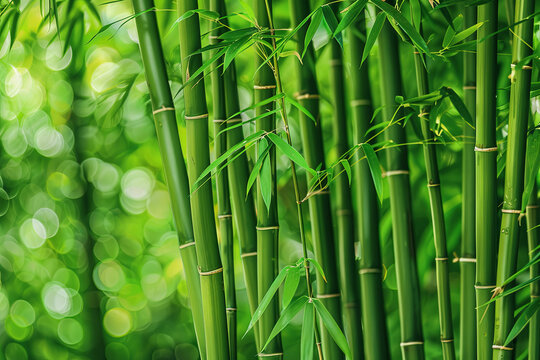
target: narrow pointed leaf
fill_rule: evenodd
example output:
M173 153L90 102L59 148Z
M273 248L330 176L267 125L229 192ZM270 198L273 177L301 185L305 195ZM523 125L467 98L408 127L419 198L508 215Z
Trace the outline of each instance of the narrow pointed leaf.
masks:
M370 53L372 48L374 45L378 37L381 30L386 19L386 15L383 11L377 15L377 16L373 25L367 37L366 42L362 56L362 60L361 63L363 63Z
M263 352L273 338L281 332L300 311L310 299L306 296L302 296L296 300L285 309L282 313L280 317L272 330L263 348Z
M376 191L380 201L382 204L383 198L383 190L382 177L382 173L379 161L371 145L366 143L361 144L361 145L369 165L370 170Z
M302 55L303 58L306 52L308 48L310 43L314 36L321 23L323 16L322 12L319 7L315 12L311 18L310 25L309 25L305 35L304 42L304 47Z
M285 308L289 305L295 294L299 284L300 278L301 273L303 269L300 267L295 267L290 269L287 277L284 284L282 296L282 307Z
M260 318L270 303L270 302L287 276L288 270L292 266L285 266L279 273L260 302L257 308L254 312L244 336L251 330L254 325Z
M513 327L507 337L504 345L506 346L516 338L521 332L529 322L532 317L539 311L540 307L540 299L537 298L527 306L523 312L520 316L516 321Z
M273 133L268 133L269 140L273 142L279 150L285 154L289 159L298 165L304 168L314 175L316 174L315 170L311 169L308 165L305 159L299 152L286 142L277 135Z
M308 302L304 309L303 322L301 336L301 360L313 360L314 334L314 308L312 302Z
M339 326L332 316L321 301L317 299L313 299L313 304L317 313L321 319L325 328L326 328L336 343L344 353L347 360L351 360L352 358L351 352L346 338Z
M313 264L319 272L323 278L324 281L327 282L326 277L323 270L321 266L315 259L311 258L306 258L306 260Z
M367 0L357 0L347 8L345 14L342 19L339 23L336 29L333 33L334 37L341 32L351 24L364 9L366 4L367 4Z

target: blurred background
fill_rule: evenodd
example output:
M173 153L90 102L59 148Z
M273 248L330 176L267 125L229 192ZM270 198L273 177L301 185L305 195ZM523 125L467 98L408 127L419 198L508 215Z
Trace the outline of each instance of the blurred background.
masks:
M198 355L182 267L150 109L149 99L137 44L137 35L130 1L65 1L59 4L59 30L49 8L48 1L2 1L0 27L0 121L0 358L13 360L36 359L198 359ZM433 241L419 132L412 123L408 128L415 236L422 293L422 306L427 358L440 358ZM461 172L462 120L449 104L439 115L441 133L446 142L440 148L440 166L450 254L459 251L461 211ZM180 62L174 2L157 0L156 5L176 108L181 141L185 142ZM294 202L287 158L279 160L280 265L292 264L301 256ZM381 220L381 246L385 271L384 290L392 355L399 357L399 326L388 195L386 188ZM329 101L328 54L324 46L328 37L322 28L313 39L318 49L318 68L325 142L329 162L333 160L330 124L332 107ZM241 359L251 359L256 353L252 334L241 337L250 321L238 250L236 246L236 278L239 314L239 353ZM429 65L434 89L444 85L461 91L461 56L448 56ZM247 50L237 60L242 107L252 104L253 51ZM300 317L282 334L288 360L298 358ZM459 264L450 267L456 333L458 329ZM281 61L285 89L292 94L295 87L293 56ZM280 0L273 4L277 27L289 28L288 1ZM404 98L415 96L414 72L404 71ZM500 73L500 103L506 105L509 91L507 73ZM374 104L380 104L377 67L370 67ZM251 13L247 1L228 1L229 12ZM294 147L301 149L295 108L290 110ZM501 68L510 70L509 44L501 41ZM402 45L402 68L412 70L411 46ZM499 132L504 131L507 108L499 106ZM446 26L437 14L433 14L426 27ZM233 28L250 26L239 15L231 18ZM367 62L377 63L377 46ZM527 256L525 246L521 251L521 264ZM443 41L432 35L431 44ZM248 120L253 112L247 111L242 116ZM207 31L209 24L202 19L202 27ZM253 130L246 124L245 134Z

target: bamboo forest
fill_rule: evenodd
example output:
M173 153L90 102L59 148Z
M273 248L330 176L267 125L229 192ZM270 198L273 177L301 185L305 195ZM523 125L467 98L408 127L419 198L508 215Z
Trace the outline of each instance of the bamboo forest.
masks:
M540 360L540 1L527 0L0 0L0 349L0 360L146 360L307 360L464 359Z

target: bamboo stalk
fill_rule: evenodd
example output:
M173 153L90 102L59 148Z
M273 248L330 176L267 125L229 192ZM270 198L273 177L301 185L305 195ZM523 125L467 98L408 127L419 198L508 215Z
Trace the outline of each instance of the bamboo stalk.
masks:
M434 239L438 302L440 329L440 336L443 356L444 360L455 360L455 354L453 330L450 291L449 266L446 237L446 230L437 157L436 138L430 127L429 116L430 106L421 106L419 117L423 139L423 149L427 180L427 186L429 195ZM426 60L424 55L417 52L414 55L418 96L429 94L429 81L427 72L424 66ZM422 34L422 28L421 19L412 19L419 24L420 33Z
M475 231L475 169L474 140L475 134L474 123L469 125L464 122L462 160L462 220L460 266L460 332L461 336L460 353L462 359L474 359L476 355L476 302L474 285L476 268ZM463 59L464 63L463 80L464 101L472 119L475 119L476 111L476 55L472 52L464 52ZM468 28L476 23L476 7L471 6L464 9L464 27ZM477 38L473 33L466 41L472 41Z
M368 163L361 160L353 168L353 180L352 184L356 209L355 217L358 228L356 235L360 248L360 262L359 267L363 332L365 358L369 360L390 359L388 344L386 321L382 288L382 269L379 233L379 208L377 195ZM366 34L365 21L365 12L361 12L356 20L352 25L354 30L348 32L350 51L351 73L351 105L355 145L367 141L366 133L369 128L372 115L371 94L369 84L368 59L361 65L361 55L364 51L365 42L357 34ZM356 161L363 157L363 152L357 152Z
M221 254L223 263L226 310L228 330L230 359L237 360L237 313L234 264L232 217L229 192L228 166L216 174L217 207L221 248ZM221 66L223 62L223 56L211 64L211 74L213 109L214 137L214 144L215 158L217 159L227 151L227 138L225 133L219 133L227 128L227 116L225 92L224 78L221 71ZM224 0L211 0L209 9L216 12L222 16L226 14ZM210 33L210 45L219 43L218 37L224 32L224 26L215 26Z
M316 259L325 271L326 281L316 271L317 295L336 320L340 321L340 297L327 295L340 294L337 271L330 201L330 194L326 189L311 197L307 200L311 222L311 229L313 246ZM315 70L315 55L311 45L306 51L302 64L297 64L298 88L298 100L316 119L316 123L303 113L299 111L299 119L304 155L309 166L313 168L321 165L321 169L325 169L324 149L323 145L321 123L319 111L319 94L317 86L317 80ZM321 323L321 343L324 359L331 359L343 355ZM292 27L297 27L300 23L310 12L309 3L300 1L290 1ZM308 27L302 27L296 34L298 54L304 51L303 40ZM350 334L346 334L352 349L355 339L350 338ZM311 174L306 174L308 182L312 179ZM355 283L347 292L354 291ZM326 183L322 183L322 188L326 187ZM350 252L353 257L354 266L354 253ZM355 273L354 267L351 272Z
M266 180L271 182L271 188L270 207L264 203L261 187L261 174L257 178L257 255L258 300L261 301L278 273L279 259L278 245L279 233L277 210L276 156L275 148L273 145L268 153L270 168L270 174L271 178ZM268 63L255 74L254 85L255 96L254 101L258 103L275 95L276 87L273 70ZM279 297L274 297L259 320L259 337L261 345L269 336L279 317ZM260 28L270 28L272 13L272 0L253 0L253 9L257 23ZM282 359L281 335L277 335L266 348L264 354L260 352L259 357L267 360L272 359ZM257 131L263 130L269 132L276 131L276 117L272 115L256 120L256 127ZM256 108L256 116L273 110L276 104L272 102L266 105ZM257 69L268 55L265 49L259 46L258 50L262 56L257 56L255 64ZM259 142L257 148L261 147Z
M477 82L476 115L476 133L475 150L481 150L475 153L476 179L475 185L476 197L475 213L476 225L475 231L476 237L476 291L477 307L490 300L495 286L495 255L497 214L496 183L496 136L495 132L496 122L496 77L497 71L496 36L477 43ZM491 359L492 354L494 315L494 307L490 305L477 312L477 359L482 360ZM477 32L477 38L482 39L497 30L497 11L498 1L496 0L478 6L477 22L484 22Z
M529 254L530 258L534 255L533 250L537 248L540 244L540 226L540 209L537 194L537 186L534 186L529 202L526 209L527 233ZM538 312L531 317L529 324L529 336L528 359L531 360L536 360L540 359L540 313ZM537 301L540 296L540 281L537 281L531 284L530 295L531 301ZM540 264L536 264L530 267L530 277L533 278L540 275Z
M389 186L395 261L397 280L401 336L401 351L404 359L424 359L423 339L421 321L420 301L415 249L413 236L411 199L406 147L393 147L385 150L386 160L386 169ZM391 25L386 21L382 28L378 39L379 49L379 62L381 78L381 94L383 109L382 113L385 120L391 120L396 109L395 96L400 95L402 90L397 39ZM396 123L388 128L385 132L385 139L396 144L403 144L407 142L404 129L400 123ZM401 110L396 113L396 119L402 118L403 114Z
M520 63L533 53L529 46L532 42L534 21L530 19L516 26L513 33L514 37L512 41L512 58L510 108L509 117L505 175L504 197L499 244L499 259L497 267L497 283L498 287L517 270L518 241L520 232L518 219L521 210L524 181L527 126L529 117L531 78L531 66ZM495 326L493 352L493 359L513 359L513 345L504 346L507 337L514 324L515 295L509 295L496 300L495 313ZM515 22L521 21L534 12L534 0L518 0L515 4Z
M155 126L171 202L174 219L180 243L180 254L184 266L187 286L201 359L206 359L206 351L201 288L197 266L197 256L194 244L193 230L189 202L189 187L186 168L180 144L173 102L169 86L156 19L155 13L148 10L154 7L153 0L132 0L135 13L145 12L135 18L139 39L139 44L154 113Z
M198 188L193 190L190 197L193 216L193 226L200 276L204 315L205 335L208 340L206 349L208 359L229 359L229 353L223 275L223 269L220 257L215 224L211 181L206 181ZM186 129L187 135L187 159L190 188L209 164L208 123L208 114L205 99L205 90L203 78L190 79L190 74L194 73L201 66L202 60L200 55L191 55L200 48L200 31L198 13L179 23L180 43L182 66L184 81L193 80L184 89ZM178 15L182 16L188 11L197 9L197 0L184 0L178 2Z
M347 176L342 165L340 163L335 170L339 175L333 181L331 187L335 196L336 220L336 235L338 250L339 268L341 295L341 311L343 315L343 324L344 332L349 341L353 359L363 358L363 351L358 284L358 274L356 269L354 245L355 237L353 219L351 192ZM335 155L340 158L349 148L347 136L348 132L345 99L345 92L343 74L343 52L335 38L330 43L330 73L332 102L334 109L332 123L332 132L334 143ZM326 358L335 360L340 353L339 349L330 337L323 330L322 334L323 350ZM334 304L328 304L335 319L340 319L339 299L335 297ZM334 3L330 6L335 15L339 14L339 3Z
M232 212L236 233L238 237L240 246L241 258L249 306L251 315L253 315L258 303L257 286L257 233L256 228L257 224L253 196L251 190L246 196L247 181L249 177L249 171L247 157L245 152L239 155L235 154L231 156L236 158L228 164L229 187ZM224 74L225 82L225 94L227 113L227 119L240 111L235 70L234 64L231 64ZM227 141L227 146L230 147L242 141L244 137L241 126L229 129L226 133ZM256 346L259 349L258 322L254 326L254 334ZM242 121L238 118L231 121Z

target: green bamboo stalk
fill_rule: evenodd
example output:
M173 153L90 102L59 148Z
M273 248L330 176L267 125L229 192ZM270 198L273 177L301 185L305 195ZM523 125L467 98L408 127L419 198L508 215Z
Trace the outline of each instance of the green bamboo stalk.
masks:
M261 187L261 175L257 176L257 264L258 298L260 302L278 274L279 258L278 246L279 230L277 212L276 154L274 145L272 146L267 156L269 157L271 179L267 179L271 184L271 202L269 208L264 202ZM269 63L261 68L255 75L254 84L254 102L258 103L275 95L276 87L273 71ZM269 336L280 315L278 297L274 297L269 305L259 320L259 337L261 345ZM272 0L253 0L253 9L257 23L260 28L270 28L272 13ZM263 359L282 359L281 335L277 335L266 348L264 353L258 355ZM257 131L263 130L267 132L273 132L276 128L276 121L275 116L271 115L256 121L256 127ZM255 63L257 69L270 53L259 46ZM275 104L272 102L266 105L256 108L256 116L274 110Z
M339 306L339 298L334 298L334 304L329 304L334 319L340 319L340 309L343 315L343 324L344 332L349 341L354 360L363 358L363 352L358 283L358 274L356 269L354 245L355 239L352 206L352 198L348 178L344 170L343 165L339 164L335 169L337 174L342 173L333 180L331 187L335 195L336 229L341 296L341 310ZM332 133L334 141L334 149L336 157L341 157L349 148L347 136L348 133L343 72L343 51L335 38L329 44L331 53L329 62L331 68L330 77L333 108ZM322 331L323 351L327 359L337 359L341 352L329 335ZM339 15L339 3L334 2L330 6L335 15Z
M407 150L405 146L386 148L386 174L389 184L395 262L397 279L399 312L400 316L401 344L402 355L404 359L424 359L424 353L420 305L419 286L412 226L412 214L409 175L407 160ZM381 94L383 109L382 113L385 120L392 119L396 109L395 96L400 95L402 90L397 38L391 25L386 21L382 28L378 39L379 51L379 62L381 78ZM399 122L388 128L385 132L385 139L396 144L406 144L405 130ZM396 113L396 120L404 116L401 110Z
M497 71L496 36L477 43L477 78L475 159L476 173L475 189L476 195L475 213L476 225L475 231L476 237L476 291L477 307L490 300L495 284L495 258L497 215L496 182L496 135L495 131L496 123L496 85ZM491 359L492 354L494 315L494 308L491 304L477 312L477 359L482 360ZM498 1L494 0L478 6L477 22L484 22L477 32L477 39L483 39L497 30L497 11Z
M228 329L230 360L237 360L237 313L234 264L232 217L229 193L229 187L228 168L226 167L216 174L217 207L219 227L219 236L221 243L221 252L223 263L226 310ZM224 60L222 56L211 65L211 74L213 109L214 137L214 150L216 159L227 151L227 140L226 133L219 133L227 129L227 117L224 78L222 75L221 66ZM222 16L226 14L224 0L211 0L209 9L216 12ZM214 25L210 35L210 45L219 43L218 37L224 32L224 27Z
M193 216L193 226L201 284L201 290L203 302L205 335L208 340L206 348L208 360L229 359L229 352L222 263L220 257L215 224L211 181L206 181L196 189L192 188L200 175L209 166L208 121L208 115L205 97L204 81L202 77L191 79L189 74L194 74L197 69L201 67L202 59L200 55L191 55L200 48L200 31L198 13L179 23L180 43L182 70L184 81L192 81L184 87L186 131L187 135L187 152L188 178L192 192L190 197ZM179 17L183 15L188 11L197 9L197 0L192 0L177 1Z
M474 359L476 355L476 302L474 285L476 268L475 233L475 169L474 140L475 134L474 123L469 125L464 122L462 160L462 221L460 265L460 332L461 336L460 353L462 359ZM464 94L464 101L472 119L475 119L476 111L476 54L472 52L464 52L463 88ZM464 27L468 28L476 23L476 6L465 7L464 14ZM477 38L473 33L466 41L472 41Z
M340 305L338 280L329 192L324 189L307 199L311 223L312 242L316 259L325 271L326 281L316 271L317 295L336 320L340 321ZM297 67L298 89L298 101L316 118L316 123L303 113L299 111L299 119L304 156L309 166L313 168L321 165L321 169L325 169L324 151L319 110L319 97L315 67L315 56L312 46L308 46L302 64L298 63ZM297 1L290 1L292 27L296 28L310 12L309 2ZM322 351L325 359L339 358L342 354L325 328L321 326ZM308 27L303 27L296 33L297 45L297 53L304 52L303 40ZM352 350L357 338L351 337L353 328L360 325L359 321L353 325L352 321L350 331L346 333ZM350 297L351 292L356 293L356 283L350 283L349 287L340 295ZM354 267L354 251L350 248L350 253ZM308 172L307 177L308 182L313 178ZM326 183L321 183L322 188L326 188ZM351 312L355 312L355 309L351 305ZM355 268L349 271L355 274Z
M253 196L251 191L246 195L247 182L249 177L249 171L247 157L245 152L239 155L235 154L231 155L236 159L228 164L229 188L233 220L240 245L241 258L250 312L252 316L258 305L257 281L257 238L255 210ZM236 115L240 110L234 63L225 71L225 93L227 113L227 118ZM241 126L227 130L226 135L228 148L242 141L244 137ZM254 326L255 346L259 349L258 322ZM233 125L241 120L240 117L229 120Z
M429 116L430 106L421 106L419 117L423 139L423 150L431 212L434 239L438 302L440 329L440 338L444 360L455 360L455 354L453 330L450 291L449 268L446 237L446 231L439 173L437 158L436 138L430 127ZM426 60L424 55L417 52L414 55L416 74L418 96L429 94L429 81L427 72L424 65ZM422 35L422 29L421 19L413 19L413 22L417 23Z
M359 152L356 157L355 165L353 169L353 191L357 209L355 216L358 229L356 236L359 242L360 250L360 262L359 266L363 331L365 354L366 360L386 359L390 358L388 343L386 321L382 288L382 269L379 236L379 208L377 195L368 162L360 160L363 156L363 152ZM348 32L350 51L351 73L351 104L355 145L367 141L366 133L369 128L372 115L371 94L369 84L368 59L361 65L361 55L364 51L365 43L357 34L366 34L365 17L365 12L361 12L356 20L352 25L354 30Z
M531 78L531 66L521 64L522 61L532 54L532 49L528 46L532 45L534 23L533 18L517 25L514 30L512 44L512 62L510 104L505 175L504 197L499 244L499 259L497 267L497 287L501 286L516 271L517 263L519 232L519 218L522 205L522 195L524 187L525 157L526 149L527 127L529 117ZM495 313L495 326L493 352L493 359L513 359L513 345L504 346L508 335L514 324L515 295L509 295L496 300ZM518 0L515 4L515 22L519 22L534 13L535 0Z
M530 199L526 208L527 231L529 255L531 258L533 255L533 250L537 248L540 244L540 208L537 195L537 186L534 186ZM540 359L540 313L538 312L530 318L529 327L529 343L528 360L536 360ZM540 296L540 281L537 281L531 284L530 295L531 301L537 301ZM540 275L540 264L536 264L530 267L530 277L533 278Z
M154 113L155 126L159 144L162 161L171 201L173 216L177 230L180 244L180 253L184 268L195 328L201 359L206 359L206 351L201 288L197 266L197 256L194 241L191 212L189 205L189 187L186 168L180 144L173 102L169 86L156 17L154 11L147 11L155 6L152 0L132 0L135 13L143 13L135 18L139 39L139 44Z

